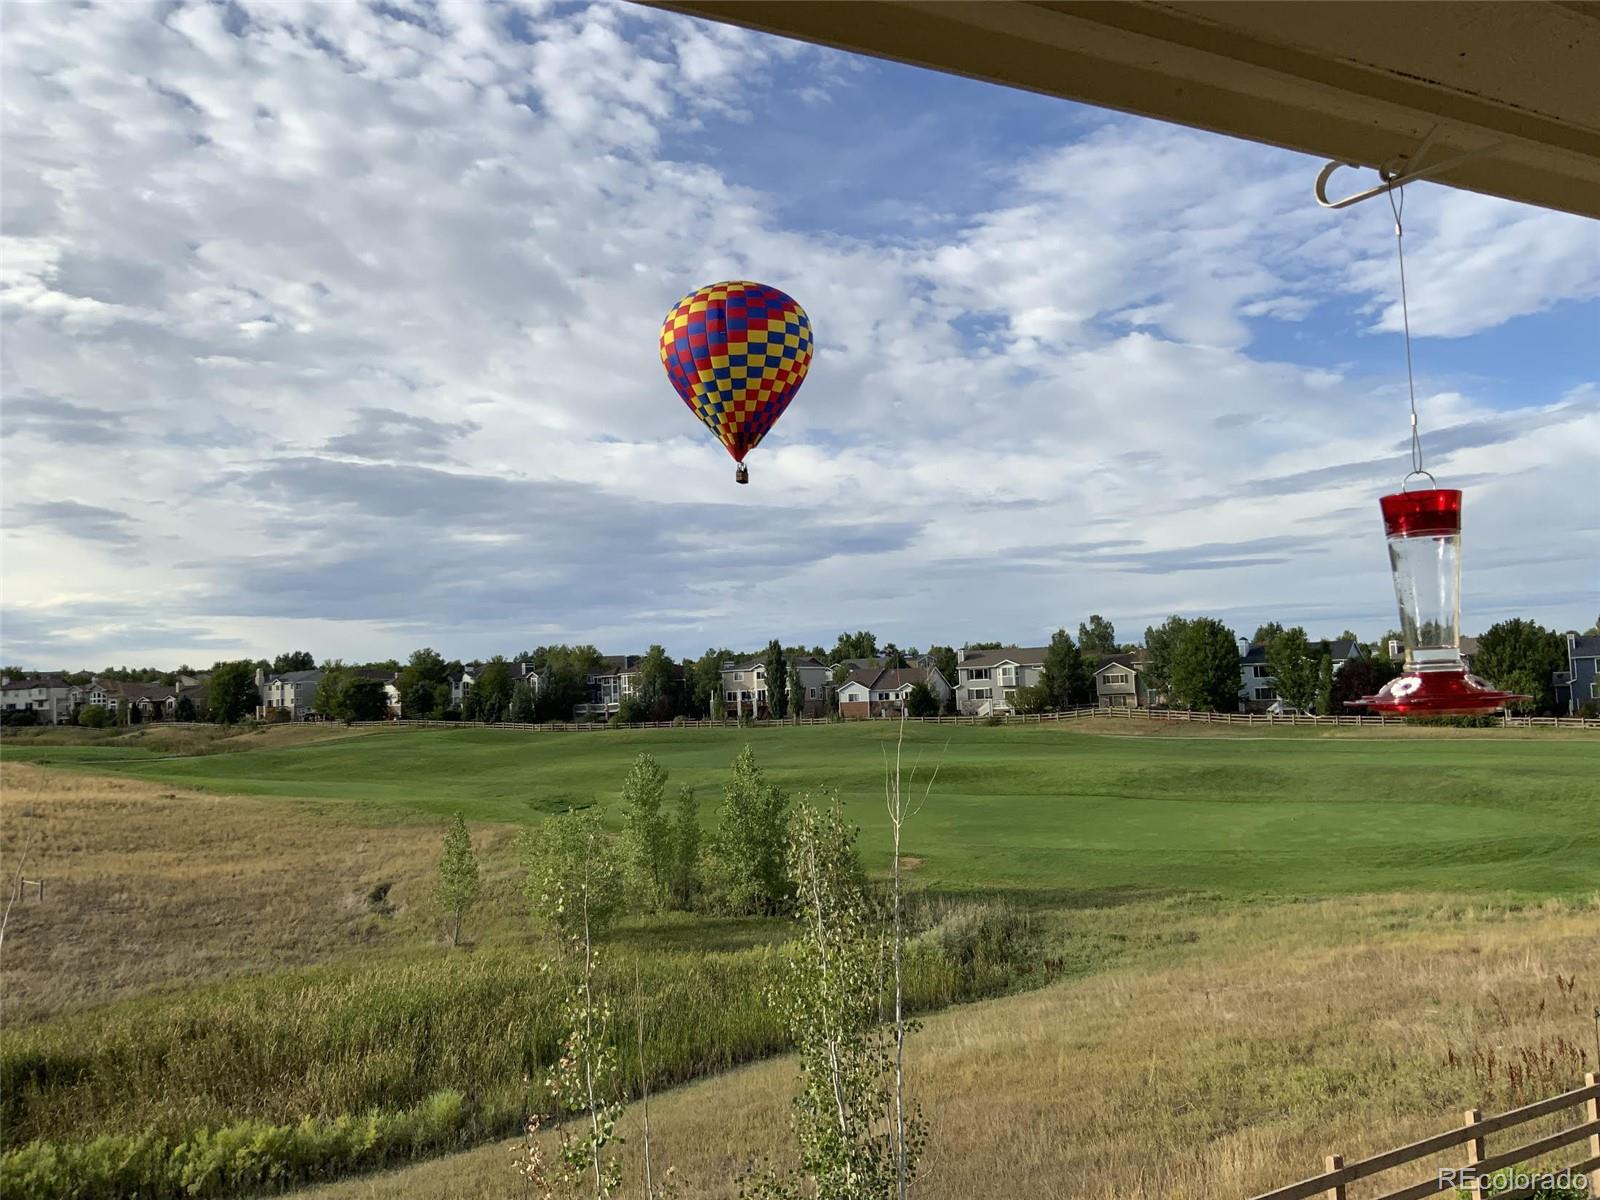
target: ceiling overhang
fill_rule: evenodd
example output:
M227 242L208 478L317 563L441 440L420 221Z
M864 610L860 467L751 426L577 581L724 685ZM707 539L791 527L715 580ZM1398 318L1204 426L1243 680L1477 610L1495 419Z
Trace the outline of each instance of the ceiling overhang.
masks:
M1600 4L1587 0L1527 0L1517 3L1470 0L1299 0L1295 2L1123 0L669 0L660 8L1172 122L1373 168L1395 163L1437 129L1424 166L1462 157L1435 181L1540 206L1600 218ZM1344 172L1328 185L1333 197L1377 182Z

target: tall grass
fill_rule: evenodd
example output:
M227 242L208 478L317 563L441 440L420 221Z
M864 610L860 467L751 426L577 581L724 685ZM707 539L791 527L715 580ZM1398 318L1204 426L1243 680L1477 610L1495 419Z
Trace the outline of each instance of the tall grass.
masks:
M111 1195L133 1173L146 1195L221 1194L318 1178L509 1132L548 1102L537 1082L558 1049L564 976L538 954L505 948L386 961L365 968L323 967L208 987L181 995L137 1000L7 1033L0 1048L0 1116L10 1148L0 1166L1 1196ZM719 953L650 951L615 945L601 961L602 980L619 1015L611 1033L630 1060L638 1056L632 1040L642 1010L652 1087L668 1086L785 1049L779 1020L760 995L775 949L762 947ZM945 938L919 943L907 961L908 997L923 1011L1002 989L1011 981L989 951L968 954ZM217 1139L244 1147L236 1165L208 1175L201 1192L181 1192L193 1181L173 1167L174 1155L214 1156ZM448 1118L429 1117L426 1135L400 1137L401 1117L445 1094L460 1095Z

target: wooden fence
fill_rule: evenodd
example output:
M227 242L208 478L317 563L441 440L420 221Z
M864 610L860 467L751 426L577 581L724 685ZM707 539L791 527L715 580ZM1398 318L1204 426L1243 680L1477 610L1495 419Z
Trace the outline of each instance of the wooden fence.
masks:
M921 718L907 717L907 723L966 725L1018 725L1096 720L1140 720L1150 722L1187 722L1211 724L1317 726L1327 727L1405 725L1405 717L1341 715L1325 716L1230 713L1140 708L1083 707L1041 714L1002 714L993 716L947 715ZM740 720L680 719L674 721L642 722L619 726L608 722L496 723L494 728L536 732L600 731L609 729L732 728L741 726ZM1500 726L1600 730L1600 718L1499 717ZM492 727L483 722L404 719L351 723L358 726L396 726L416 728ZM742 726L762 728L840 723L840 717L799 717L783 719L745 719ZM896 723L899 717L861 719Z
M1348 1185L1463 1146L1466 1161L1454 1167L1436 1169L1433 1178L1377 1194L1371 1200L1419 1200L1445 1191L1454 1196L1458 1187L1473 1197L1488 1197L1487 1184L1493 1174L1511 1168L1523 1168L1528 1175L1545 1176L1560 1173L1561 1167L1532 1169L1534 1160L1587 1140L1587 1157L1565 1168L1570 1175L1591 1174L1590 1183L1600 1183L1600 1075L1588 1073L1582 1087L1487 1118L1477 1110L1468 1110L1460 1127L1347 1165L1339 1155L1329 1155L1324 1173L1257 1196L1252 1200L1346 1200ZM1488 1137L1581 1106L1582 1122L1511 1148L1488 1153ZM1494 1200L1526 1200L1536 1192L1534 1185L1493 1192Z

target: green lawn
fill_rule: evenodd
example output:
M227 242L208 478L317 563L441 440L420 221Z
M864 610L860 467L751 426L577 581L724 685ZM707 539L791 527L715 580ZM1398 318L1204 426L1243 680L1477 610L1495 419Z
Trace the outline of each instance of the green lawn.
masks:
M1268 736L1116 736L1049 727L917 727L906 731L906 759L940 771L927 807L911 825L904 852L922 859L921 881L949 888L1017 887L1038 894L1211 892L1240 897L1422 890L1575 893L1600 888L1600 738L1519 736L1503 731L1467 736L1402 737L1282 730ZM884 752L893 753L893 731L882 726L840 725L754 730L679 730L556 735L473 729L379 732L280 748L173 758L109 746L6 746L5 757L125 774L190 788L348 802L368 821L377 809L397 818L462 810L470 820L525 822L567 807L611 805L630 757L645 750L698 792L709 824L729 761L748 742L771 777L795 793L837 791L863 829L863 851L879 860L887 845L883 806Z

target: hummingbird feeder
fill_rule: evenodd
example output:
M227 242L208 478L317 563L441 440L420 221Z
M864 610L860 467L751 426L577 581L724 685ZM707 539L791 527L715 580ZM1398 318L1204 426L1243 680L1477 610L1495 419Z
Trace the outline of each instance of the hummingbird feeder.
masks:
M1460 652L1461 490L1440 488L1423 466L1415 398L1403 258L1401 218L1403 199L1397 204L1395 187L1388 192L1394 213L1411 406L1411 470L1399 491L1380 498L1405 653L1405 672L1383 686L1377 694L1346 702L1385 714L1419 716L1488 714L1527 696L1497 690L1469 672ZM1405 490L1412 479L1425 475L1432 487L1412 491Z

